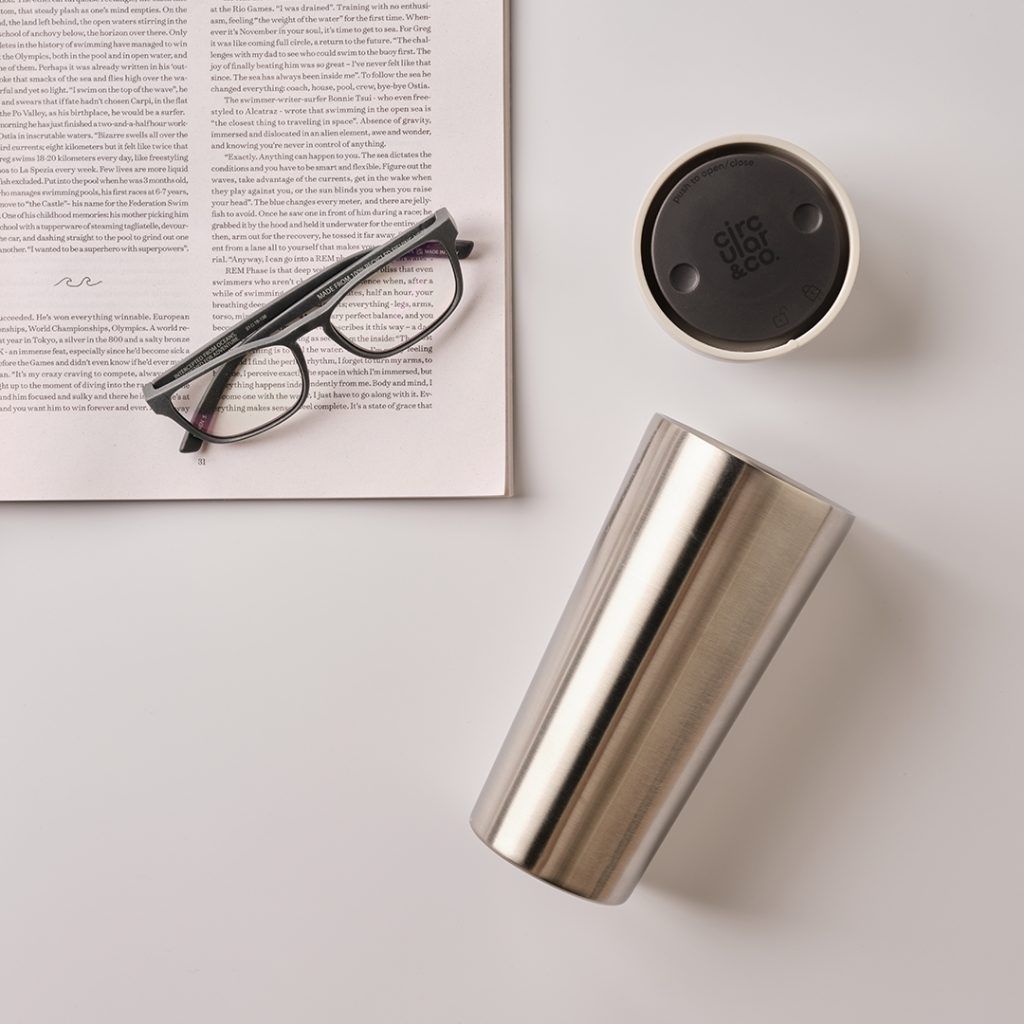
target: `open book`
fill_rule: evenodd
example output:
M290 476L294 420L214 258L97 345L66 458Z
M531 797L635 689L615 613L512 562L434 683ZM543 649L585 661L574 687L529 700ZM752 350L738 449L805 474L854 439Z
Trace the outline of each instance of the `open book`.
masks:
M364 2L225 0L217 3L57 1L3 6L0 25L0 499L369 497L502 495L510 490L510 379L506 0L385 0ZM257 308L349 253L379 245L444 206L474 250L461 264L466 293L450 318L423 342L388 359L370 360L348 353L318 329L301 339L311 380L307 402L288 422L256 438L180 454L181 428L146 407L143 386Z

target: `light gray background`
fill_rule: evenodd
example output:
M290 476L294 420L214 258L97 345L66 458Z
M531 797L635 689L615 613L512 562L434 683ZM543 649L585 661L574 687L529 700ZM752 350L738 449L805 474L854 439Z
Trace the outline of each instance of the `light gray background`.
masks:
M523 0L515 4L515 209L520 498L463 502L69 505L0 507L3 576L0 728L0 1017L12 1024L408 1022L1005 1022L1021 1020L1022 810L1021 566L1022 198L1020 6L1009 3L611 3ZM535 882L489 853L469 832L467 814L640 436L655 409L691 423L851 507L860 519L634 897L621 908L594 907ZM847 186L864 234L861 278L839 322L806 350L765 364L721 365L675 345L646 312L632 274L631 237L635 209L653 177L689 146L735 130L781 135L814 152Z

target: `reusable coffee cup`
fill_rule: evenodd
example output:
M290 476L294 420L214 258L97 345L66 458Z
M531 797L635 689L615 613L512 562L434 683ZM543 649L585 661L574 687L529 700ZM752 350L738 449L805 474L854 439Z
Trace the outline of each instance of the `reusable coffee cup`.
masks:
M835 319L852 289L859 261L859 233L853 208L843 188L827 168L807 152L787 142L765 136L734 135L699 146L675 161L653 184L638 214L634 242L635 260L644 297L659 323L675 338L701 353L729 360L755 360L780 355L809 343Z
M718 442L665 416L654 416L471 816L472 829L496 853L538 878L590 900L614 905L628 898L656 850L854 520L844 509Z

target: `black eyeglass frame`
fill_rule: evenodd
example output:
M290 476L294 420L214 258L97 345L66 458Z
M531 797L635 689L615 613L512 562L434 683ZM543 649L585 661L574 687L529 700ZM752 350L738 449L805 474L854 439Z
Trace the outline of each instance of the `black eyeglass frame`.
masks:
M143 387L146 402L155 413L171 418L187 432L180 448L181 452L196 452L205 443L231 443L254 437L283 423L303 406L308 397L310 385L308 368L298 339L318 328L344 349L357 356L373 360L393 357L428 337L450 317L461 300L464 288L460 260L471 255L473 242L459 239L457 227L449 212L444 208L382 245L353 254L320 271L238 323ZM352 342L331 322L331 315L351 290L392 261L430 242L442 247L452 267L456 289L448 308L424 330L385 351L371 351ZM189 420L173 404L174 393L212 371L219 369L191 414L199 423L208 422L239 363L251 352L274 346L288 347L300 371L303 386L296 404L279 416L250 430L227 436L215 436Z

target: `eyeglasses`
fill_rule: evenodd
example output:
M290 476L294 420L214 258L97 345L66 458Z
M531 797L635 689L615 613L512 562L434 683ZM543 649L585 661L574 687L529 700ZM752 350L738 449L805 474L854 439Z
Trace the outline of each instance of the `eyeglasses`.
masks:
M145 386L144 397L151 409L174 420L188 432L179 450L197 452L205 442L229 443L251 438L283 423L302 407L309 394L309 373L298 339L318 328L348 352L365 359L382 359L401 353L430 335L452 314L464 294L460 260L470 255L474 243L458 239L457 228L448 211L443 209L392 240L338 261L243 320Z

